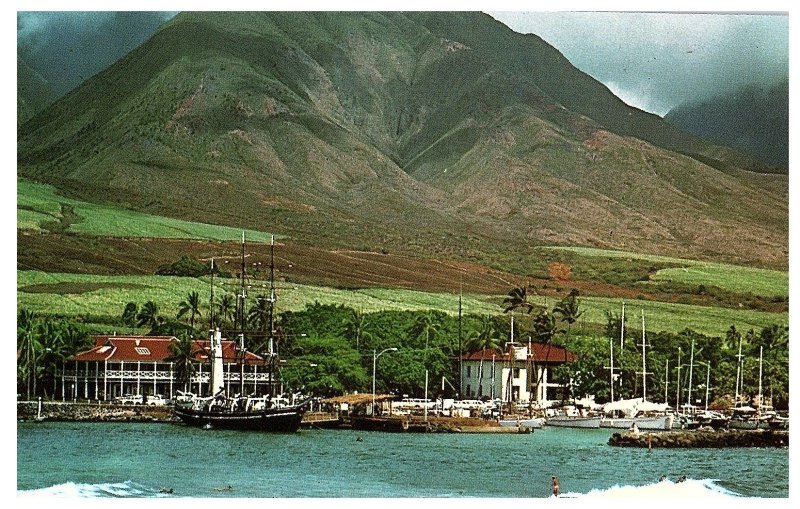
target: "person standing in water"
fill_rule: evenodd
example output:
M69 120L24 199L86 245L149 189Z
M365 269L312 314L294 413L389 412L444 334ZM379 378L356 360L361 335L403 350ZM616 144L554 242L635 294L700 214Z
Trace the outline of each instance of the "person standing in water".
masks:
M553 496L559 497L560 484L558 479L556 476L552 476L552 490Z

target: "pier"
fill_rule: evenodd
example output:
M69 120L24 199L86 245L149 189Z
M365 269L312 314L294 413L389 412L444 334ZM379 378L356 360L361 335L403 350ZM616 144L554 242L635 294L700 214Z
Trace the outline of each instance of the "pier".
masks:
M781 430L732 430L710 431L697 430L689 431L667 431L651 433L645 432L632 432L614 433L610 438L607 444L618 447L655 448L719 448L742 447L789 447L789 432Z

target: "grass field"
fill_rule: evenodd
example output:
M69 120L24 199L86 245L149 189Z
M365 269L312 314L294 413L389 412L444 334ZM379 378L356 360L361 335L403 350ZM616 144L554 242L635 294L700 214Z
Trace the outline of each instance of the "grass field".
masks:
M100 236L158 238L177 238L215 240L234 240L241 239L242 229L187 221L141 213L122 208L79 201L56 195L52 186L35 183L22 179L17 179L17 228L39 230L43 229L47 222L61 222L66 231ZM245 230L246 239L251 242L270 242L270 233L251 230ZM62 206L70 206L77 217L64 221Z
M578 247L549 247L545 249L569 251L585 256L651 261L655 263L664 263L681 266L662 269L649 278L656 284L667 282L679 283L697 286L701 285L718 287L724 290L739 294L750 294L768 297L788 297L788 272L781 271L683 259L627 252Z
M69 274L57 274L34 271L18 271L17 291L18 307L28 309L42 315L52 314L55 310L67 317L90 316L119 316L127 302L132 301L140 305L149 300L157 303L163 316L175 316L179 304L190 291L197 291L203 296L208 296L208 281L191 278L164 276L104 276ZM407 290L383 289L343 290L326 287L281 283L278 288L278 311L299 310L309 303L344 305L366 313L384 310L438 310L451 314L457 314L458 295L450 293L431 293ZM626 302L629 328L640 329L641 309L645 311L647 330L678 332L687 328L709 335L722 335L733 324L738 330L757 329L776 323L783 324L788 322L788 314L634 300ZM584 312L577 325L603 325L605 321L605 310L620 313L621 300L596 297L581 297L581 308ZM503 296L465 295L463 303L464 312L470 314L499 314L503 311L498 304ZM234 292L238 286L235 280L215 280L215 291L217 296L226 291ZM552 307L554 300L538 297L532 300ZM253 286L249 291L251 298L267 289Z

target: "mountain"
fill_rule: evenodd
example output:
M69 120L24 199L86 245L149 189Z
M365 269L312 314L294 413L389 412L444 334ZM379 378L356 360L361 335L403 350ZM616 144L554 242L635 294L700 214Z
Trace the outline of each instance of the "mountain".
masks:
M707 101L685 104L671 110L664 118L669 123L694 134L737 149L753 158L773 167L780 172L787 172L789 159L789 87L788 79L769 88L753 85L742 88L733 94L713 98Z
M17 63L17 118L18 126L31 118L37 113L46 107L52 101L53 95L52 90L47 80L31 67L22 57L18 56Z
M788 193L786 177L753 173L761 167L741 154L676 129L658 117L625 105L601 84L572 66L560 53L536 36L518 34L486 15L475 13L302 13L298 12L218 13L180 13L142 45L23 125L18 143L18 173L56 186L64 193L91 201L103 200L162 215L279 232L316 245L477 259L499 266L518 266L532 244L576 244L785 266L788 252Z

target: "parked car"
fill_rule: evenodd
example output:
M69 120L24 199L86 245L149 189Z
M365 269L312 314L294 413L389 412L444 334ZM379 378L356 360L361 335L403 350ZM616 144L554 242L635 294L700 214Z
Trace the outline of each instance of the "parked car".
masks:
M167 405L167 400L161 395L155 394L157 395L148 395L145 403L146 405L157 406L163 406Z
M127 394L122 396L116 397L114 400L115 403L125 405L143 405L143 396L139 395L133 395Z

